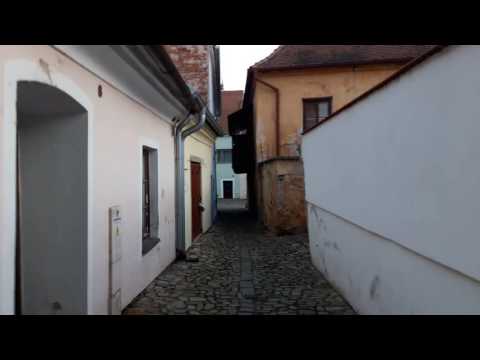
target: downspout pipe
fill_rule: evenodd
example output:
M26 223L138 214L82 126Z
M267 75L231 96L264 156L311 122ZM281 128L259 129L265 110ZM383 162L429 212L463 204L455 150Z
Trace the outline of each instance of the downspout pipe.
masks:
M180 247L180 237L184 228L181 224L182 213L182 209L181 194L184 194L184 186L180 187L180 179L183 179L184 173L184 166L183 162L184 161L180 162L180 154L183 153L183 145L181 139L182 130L192 116L192 112L189 112L183 119L175 123L173 130L174 131L175 153L175 212L176 234L176 244L177 254ZM183 204L184 207L184 201Z
M198 114L198 122L193 126L185 130L183 130L189 119L191 114L178 123L175 129L176 164L176 232L177 236L176 238L177 258L185 258L186 251L185 236L185 179L184 162L184 143L186 138L204 127L206 123L206 108L204 107Z
M276 87L256 77L255 80L260 83L268 87L274 91L275 92L276 100L276 114L275 121L276 141L276 157L279 157L281 152L280 145L280 90Z

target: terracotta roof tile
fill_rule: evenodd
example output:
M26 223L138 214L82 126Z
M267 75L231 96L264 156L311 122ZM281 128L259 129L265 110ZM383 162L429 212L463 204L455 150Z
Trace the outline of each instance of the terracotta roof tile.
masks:
M385 63L408 62L422 55L436 45L282 45L276 49L268 57L254 65L253 68L260 71L267 70L333 66L354 65L381 63Z

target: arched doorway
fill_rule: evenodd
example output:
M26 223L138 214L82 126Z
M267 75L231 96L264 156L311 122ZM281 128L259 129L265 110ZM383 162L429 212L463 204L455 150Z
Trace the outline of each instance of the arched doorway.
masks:
M55 87L38 82L28 81L19 81L17 87L17 170L16 287L16 314L87 314L88 252L88 111L69 95Z

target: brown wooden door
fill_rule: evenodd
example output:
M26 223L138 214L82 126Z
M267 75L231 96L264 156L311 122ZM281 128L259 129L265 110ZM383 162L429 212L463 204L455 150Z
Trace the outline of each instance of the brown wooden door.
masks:
M192 240L194 240L203 232L202 227L202 209L201 204L202 200L201 195L201 167L200 163L195 162L191 162L191 184L192 206Z

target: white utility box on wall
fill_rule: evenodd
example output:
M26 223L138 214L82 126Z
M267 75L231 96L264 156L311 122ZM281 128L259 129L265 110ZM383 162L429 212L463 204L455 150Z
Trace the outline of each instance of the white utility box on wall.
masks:
M122 254L121 241L122 227L120 206L114 206L109 209L109 220L110 225L109 238L109 259L110 257L109 266L110 285L109 298L109 314L114 315L120 315L122 310L121 297L121 260Z

